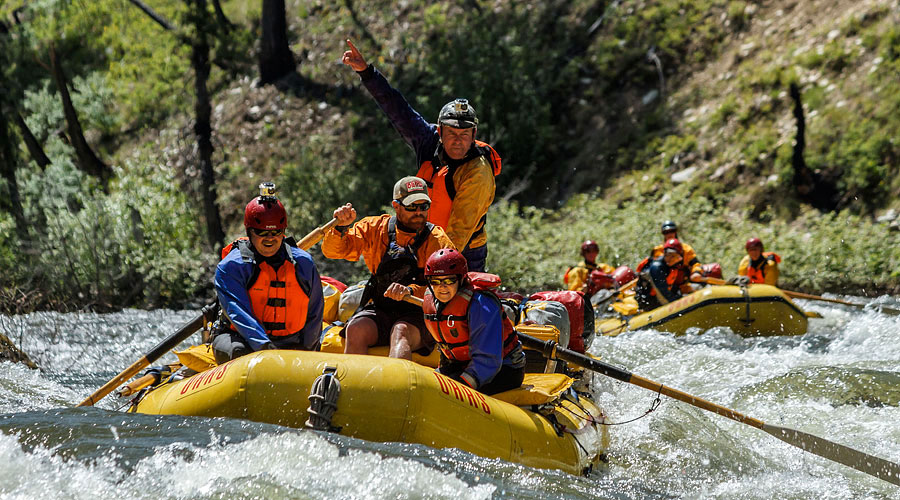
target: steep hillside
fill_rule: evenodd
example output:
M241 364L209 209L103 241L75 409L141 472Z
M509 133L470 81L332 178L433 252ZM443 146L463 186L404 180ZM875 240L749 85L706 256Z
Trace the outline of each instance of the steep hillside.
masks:
M555 288L580 239L601 239L602 255L612 263L634 265L657 239L658 218L678 219L704 259L732 268L747 234L761 234L790 259L783 275L789 286L870 293L900 287L895 211L900 209L900 114L900 5L890 0L727 0L369 1L287 0L288 35L298 70L272 85L259 85L257 65L261 2L222 1L231 28L218 21L209 32L214 65L209 81L218 200L227 239L242 234L242 208L262 180L276 180L291 214L291 232L301 234L326 221L336 205L350 201L365 215L384 209L394 180L415 170L413 155L359 83L357 75L338 61L349 37L427 119L433 119L441 105L455 97L469 97L480 117L478 136L494 145L503 157L497 203L487 228L493 242L489 264L511 287ZM180 29L177 34L163 29L127 0L49 1L0 6L8 31L3 40L4 109L17 110L49 158L49 165L36 165L18 123L8 122L20 167L14 174L30 226L22 230L12 218L8 179L0 207L0 267L16 271L0 279L4 308L18 310L30 304L175 304L207 294L216 251L207 241L194 123L195 79L188 41L198 33L182 1L158 0L151 6ZM46 60L51 47L60 53L87 138L116 174L106 191L79 169ZM318 259L323 271L351 281L366 275L364 266ZM804 121L804 150L795 147L799 116Z

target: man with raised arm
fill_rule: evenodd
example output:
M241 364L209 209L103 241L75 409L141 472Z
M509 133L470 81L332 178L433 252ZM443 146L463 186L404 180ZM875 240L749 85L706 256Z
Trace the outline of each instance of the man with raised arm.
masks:
M348 50L343 54L342 62L358 73L364 85L393 125L416 154L417 176L425 180L430 189L432 203L428 221L444 229L456 248L460 249L471 271L484 271L487 254L487 239L485 228L487 212L495 197L495 177L501 171L501 158L491 146L475 139L478 122L474 107L465 99L454 99L441 108L437 124L429 123L411 106L400 92L391 86L380 72L367 62L351 41L347 40Z

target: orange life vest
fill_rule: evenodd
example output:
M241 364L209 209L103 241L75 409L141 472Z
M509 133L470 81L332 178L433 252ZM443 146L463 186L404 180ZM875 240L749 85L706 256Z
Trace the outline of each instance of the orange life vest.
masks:
M774 261L776 264L781 262L781 258L773 252L762 252L762 258L755 263L751 260L746 271L751 283L758 283L765 284L765 274L766 268L770 262Z
M428 222L446 229L449 221L453 200L456 195L456 188L452 177L461 164L453 167L446 165L435 165L433 160L428 160L421 164L416 175L425 181L429 188L429 195L432 203L429 212ZM498 153L487 143L475 139L473 147L480 154L469 160L470 162L479 157L484 157L491 166L495 177L501 173L501 159ZM486 219L486 214L478 223L469 241L483 232Z
M239 250L245 263L253 263L253 271L248 290L253 315L263 327L267 335L276 337L293 335L304 328L306 321L306 313L308 309L310 284L298 281L293 256L288 247L288 256L280 267L276 271L267 262L255 263L248 238L242 237L222 249L223 260L235 247ZM292 239L283 243L289 247L295 245ZM229 325L233 331L233 326Z
M466 362L471 360L469 349L469 338L468 311L474 292L479 291L493 297L497 302L502 320L502 343L503 347L502 356L506 357L519 344L517 335L511 322L504 312L500 300L489 288L468 282L457 293L449 303L441 304L433 296L430 289L426 291L423 306L426 326L438 345L443 355L450 360L460 362Z

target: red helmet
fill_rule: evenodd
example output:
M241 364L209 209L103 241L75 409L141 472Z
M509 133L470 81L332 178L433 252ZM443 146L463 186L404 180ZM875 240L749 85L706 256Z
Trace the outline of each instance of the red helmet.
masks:
M758 238L754 237L749 239L748 239L745 245L745 249L748 250L758 247L762 252L763 248L763 244L761 240Z
M448 248L444 248L436 251L427 259L424 272L425 276L464 275L468 273L467 262L464 256L457 250Z
M617 267L612 275L613 278L619 287L637 278L637 276L633 270L629 267L625 265Z
M287 216L286 211L283 205L277 198L270 196L258 196L249 202L245 208L244 225L247 228L251 228L263 230L279 229L282 230L286 228L287 224Z
M679 255L684 256L684 251L683 246L677 238L673 238L668 240L667 240L663 246L664 252L670 249L674 249Z
M599 246L595 241L591 240L587 240L581 244L581 251L582 255L590 251L595 251L599 252Z

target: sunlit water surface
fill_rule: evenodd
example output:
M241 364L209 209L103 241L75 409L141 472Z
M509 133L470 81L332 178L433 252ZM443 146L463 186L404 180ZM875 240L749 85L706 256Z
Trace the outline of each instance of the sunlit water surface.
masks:
M584 478L477 457L457 450L438 450L418 445L367 442L341 436L235 420L123 414L123 403L110 396L94 408L75 408L76 404L192 317L193 311L127 311L110 315L41 313L12 317L0 316L0 328L43 368L39 371L6 362L0 364L0 499L122 499L469 498L724 498L747 499L900 498L900 488L802 451L753 428L664 397L659 409L627 425L613 426L610 470ZM590 352L636 374L717 403L772 424L795 428L900 463L900 317L800 302L825 317L810 321L810 331L804 336L744 339L722 329L678 337L647 330L595 341ZM651 407L657 395L634 386L597 376L592 383L596 398L618 423L641 415Z

